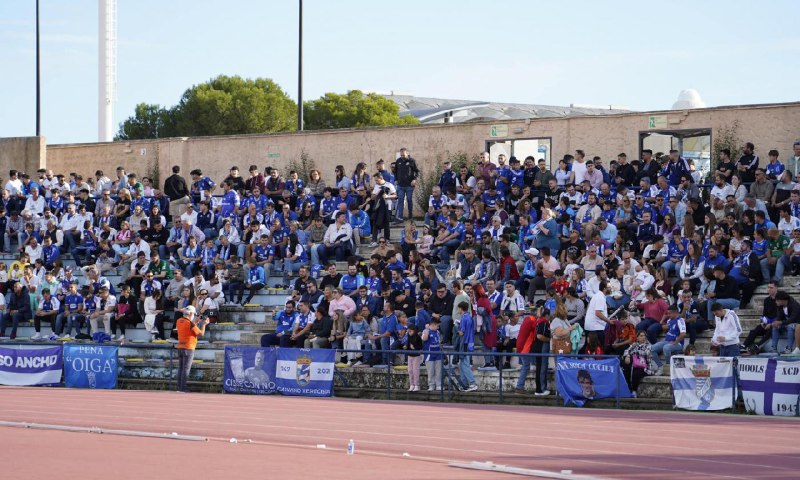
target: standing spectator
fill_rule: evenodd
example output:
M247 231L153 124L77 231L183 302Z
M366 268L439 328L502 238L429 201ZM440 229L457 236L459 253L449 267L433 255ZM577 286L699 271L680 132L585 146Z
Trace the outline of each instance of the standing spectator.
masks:
M587 309L585 320L585 330L587 334L591 333L595 333L601 346L605 344L605 331L606 325L611 323L608 316L606 296L610 294L611 290L608 282L604 280L599 283L599 291L592 296Z
M474 349L474 340L475 328L473 319L470 313L470 306L468 302L462 301L457 306L458 310L461 315L461 321L458 326L458 335L456 345L456 350L463 352L472 352ZM478 390L471 367L472 359L470 355L461 355L459 359L460 382L466 393Z
M383 237L388 240L390 237L390 232L389 227L392 214L392 209L394 202L398 197L396 187L379 172L374 174L375 184L372 189L371 197L372 207L372 242L369 246L374 248L377 244L377 239L382 230Z
M419 333L418 328L415 324L409 324L407 330L407 341L402 345L402 349L409 351L408 356L408 360L409 392L420 391L419 381L420 373L420 366L422 362L422 357L420 352L423 350L423 341Z
M400 148L400 156L395 162L395 175L398 200L397 206L395 223L403 223L403 203L405 198L408 208L408 218L413 219L413 194L419 172L416 162L410 155L406 148Z
M743 153L737 162L736 166L738 173L741 178L743 183L753 183L756 177L756 171L759 165L760 158L754 154L754 144L750 142L746 142L743 148Z
M425 361L427 373L428 387L428 391L436 391L442 384L442 370L443 356L437 352L441 352L441 336L439 330L440 322L438 318L433 318L428 324L422 333L421 338L424 343L424 350L430 352L425 355Z
M194 321L196 313L195 307L190 305L183 310L184 315L177 320L176 326L178 333L178 342L177 346L179 363L177 389L180 392L188 392L188 380L197 343L197 337L204 335L206 326L210 321L206 318L196 323Z
M712 338L712 346L719 346L719 355L722 357L736 357L740 355L739 338L742 332L741 324L738 316L734 310L726 309L720 302L714 302L709 308L715 317L716 326Z

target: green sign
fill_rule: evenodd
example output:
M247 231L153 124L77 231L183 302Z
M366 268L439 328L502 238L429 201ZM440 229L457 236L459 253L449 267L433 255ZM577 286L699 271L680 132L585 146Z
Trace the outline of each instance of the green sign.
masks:
M269 153L268 154L268 158L272 159L275 158L279 158L281 157L280 153L276 152L271 152Z
M662 129L667 128L668 123L666 115L652 115L648 117L648 129Z
M507 137L509 133L508 125L490 125L490 137L495 138Z

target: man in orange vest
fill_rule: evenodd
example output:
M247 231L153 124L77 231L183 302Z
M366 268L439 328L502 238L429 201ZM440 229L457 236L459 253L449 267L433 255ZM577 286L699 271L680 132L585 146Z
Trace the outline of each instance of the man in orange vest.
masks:
M194 320L196 315L195 307L190 305L183 310L184 315L176 321L176 326L178 333L178 345L177 343L179 364L177 384L177 390L180 392L188 392L187 384L197 343L197 337L204 335L206 326L209 322L209 318L205 318L196 323Z

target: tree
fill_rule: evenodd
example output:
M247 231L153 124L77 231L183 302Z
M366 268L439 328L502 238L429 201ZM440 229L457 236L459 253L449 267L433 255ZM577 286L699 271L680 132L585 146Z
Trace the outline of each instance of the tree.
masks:
M350 90L344 95L332 93L328 93L316 100L304 103L304 127L309 130L322 129L351 128L360 128L372 126L386 126L418 124L419 120L409 115L399 116L399 105L392 101L374 93L366 94L358 90Z
M175 124L173 112L159 105L153 104L139 103L135 108L135 112L134 116L130 117L121 124L115 140L128 140L162 138L176 135L175 130Z
M245 79L238 76L229 77L222 75L184 91L178 105L168 109L160 106L142 103L136 106L135 113L121 124L117 136L117 140L127 140L176 136L203 136L277 132L294 130L296 126L296 103L273 81L265 78Z
M178 130L182 136L228 135L237 134L291 131L296 127L296 103L275 83L271 79L259 78L253 80L221 75L207 82L188 89L183 95L177 107Z

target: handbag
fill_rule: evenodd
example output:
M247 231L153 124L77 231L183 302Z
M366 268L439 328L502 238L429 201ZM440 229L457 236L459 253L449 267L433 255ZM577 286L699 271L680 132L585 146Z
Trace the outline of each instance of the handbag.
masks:
M646 361L642 356L635 354L632 357L632 364L633 368L635 368L646 369L648 365Z
M551 352L557 354L570 354L572 351L572 344L568 335L567 337L563 338L557 338L555 337L552 339Z

